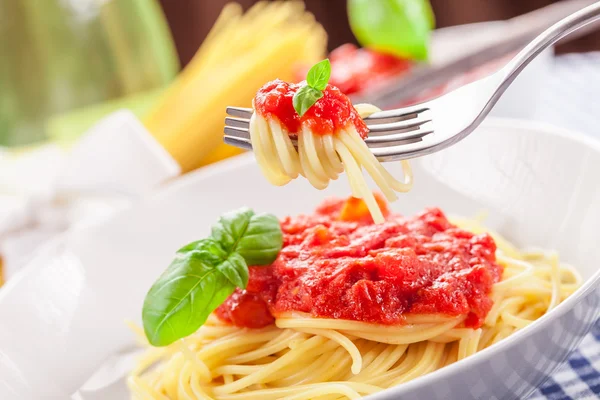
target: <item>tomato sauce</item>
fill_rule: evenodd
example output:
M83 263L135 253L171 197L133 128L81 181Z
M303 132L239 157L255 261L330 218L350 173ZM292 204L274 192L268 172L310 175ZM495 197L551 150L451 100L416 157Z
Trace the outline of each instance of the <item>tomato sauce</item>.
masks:
M492 305L489 295L493 284L500 280L503 269L495 260L496 245L489 234L474 234L452 225L440 209L430 208L412 217L404 217L388 212L384 223L375 225L365 214L355 213L352 218L341 218L348 201L331 198L319 206L314 214L283 218L281 222L284 238L284 246L277 259L270 267L250 267L250 279L246 290L237 289L215 312L221 319L242 327L259 328L273 323L275 316L291 312L301 312L316 317L353 320L387 325L402 324L407 314L442 314L448 316L466 315L465 326L476 328L481 326Z
M413 67L413 62L388 54L382 53L366 48L359 48L353 44L343 44L331 52L328 57L332 67L329 83L338 88L346 95L360 94L377 88L389 82L410 72ZM300 81L305 77L309 66L303 66L297 70L297 77Z
M278 119L291 135L295 135L301 130L301 126L307 126L313 133L324 135L335 133L351 124L355 127L362 138L367 137L368 129L348 98L336 87L329 85L325 89L321 98L300 117L293 107L293 96L305 83L296 84L275 80L266 84L258 91L254 101L254 108L262 117Z
M373 90L391 80L397 78L411 71L412 65L411 61L388 54L381 53L367 48L359 48L352 44L345 44L333 50L329 56L332 67L332 74L330 79L330 83L338 87L341 91L347 95L361 93L369 90Z

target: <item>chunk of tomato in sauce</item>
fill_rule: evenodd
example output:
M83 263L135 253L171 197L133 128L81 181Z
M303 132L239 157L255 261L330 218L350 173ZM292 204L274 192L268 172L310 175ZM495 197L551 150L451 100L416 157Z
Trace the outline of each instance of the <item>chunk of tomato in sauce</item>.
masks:
M259 294L251 293L246 290L237 289L222 305L217 308L216 315L222 320L239 327L252 328L261 328L269 325L273 323L275 319L270 312L267 305Z
M365 202L361 199L351 197L345 201L341 209L339 219L343 221L370 222L373 222L371 215ZM389 213L388 203L380 193L374 193L374 197L382 213L385 218Z

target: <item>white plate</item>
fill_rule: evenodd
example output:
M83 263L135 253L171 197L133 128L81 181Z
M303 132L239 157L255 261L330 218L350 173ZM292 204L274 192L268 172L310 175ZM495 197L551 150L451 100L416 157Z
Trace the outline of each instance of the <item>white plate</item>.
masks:
M153 281L169 263L176 249L187 242L203 237L221 212L244 205L282 215L311 211L325 195L347 195L348 183L341 179L324 192L316 191L301 179L285 187L272 187L262 177L250 154L209 167L182 178L152 197L98 225L79 228L40 251L31 263L8 283L0 293L0 400L68 399L108 357L132 345L133 337L124 323L125 319L139 320L144 295ZM426 206L440 206L449 213L472 215L483 208L490 212L490 225L520 245L536 245L557 249L563 258L576 266L585 279L583 287L553 311L526 329L467 359L426 376L374 396L378 399L416 399L523 398L547 376L577 345L600 314L599 266L600 189L597 178L600 167L600 144L579 135L532 123L499 120L490 122L455 147L415 162L415 189L392 206L400 212L410 214ZM116 393L105 398L120 400ZM389 168L398 172L396 164L388 164Z

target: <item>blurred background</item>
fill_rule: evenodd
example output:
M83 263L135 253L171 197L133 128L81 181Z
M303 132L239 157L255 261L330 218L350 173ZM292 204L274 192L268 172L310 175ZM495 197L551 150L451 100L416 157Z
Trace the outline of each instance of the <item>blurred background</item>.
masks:
M0 280L10 278L41 244L82 223L104 217L148 194L180 175L239 154L240 150L222 144L225 109L229 105L249 107L257 89L272 78L300 82L311 65L327 57L332 61L332 81L354 101L369 101L385 109L431 98L494 72L536 35L561 18L594 2L590 0L318 0L263 2L240 0L236 3L217 0L0 0ZM599 137L596 94L600 91L600 31L596 24L581 35L570 36L536 59L516 81L491 113L495 117L539 120Z
M220 0L203 1L195 0L182 0L176 1L160 0L173 35L181 62L185 65L191 58L216 19L226 1ZM436 17L436 26L440 28L471 23L509 19L560 1L562 0L453 0L431 0L430 2ZM329 40L328 47L330 51L345 43L358 43L352 32L347 18L340 18L346 11L346 0L306 0L306 6L324 26L328 33ZM600 50L600 32L596 32L557 47L558 53ZM238 2L247 8L257 1L251 0L243 0Z
M223 0L50 0L43 2L36 0L0 0L0 37L2 56L0 60L0 145L14 147L48 140L71 142L101 117L118 108L127 108L139 116L147 115L168 85L196 54L227 2ZM430 0L437 29L481 22L507 20L553 4L567 1L535 0L458 0L450 2L443 0ZM326 31L326 50L330 52L345 44L361 45L350 25L346 0L306 0L306 8ZM557 53L600 51L600 32L593 32L557 46ZM451 43L443 52L464 52L459 43ZM245 11L255 4L255 0L242 0L238 2ZM375 0L370 4L383 4L389 0ZM440 51L434 51L432 57L437 57Z

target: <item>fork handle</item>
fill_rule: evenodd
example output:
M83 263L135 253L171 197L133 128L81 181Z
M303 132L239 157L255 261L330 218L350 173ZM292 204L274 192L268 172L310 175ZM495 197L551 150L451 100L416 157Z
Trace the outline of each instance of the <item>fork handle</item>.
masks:
M499 72L503 74L504 78L496 94L498 97L508 87L525 67L543 51L564 37L581 28L595 21L600 19L600 0L566 17L554 24L539 35L524 48L504 67Z

